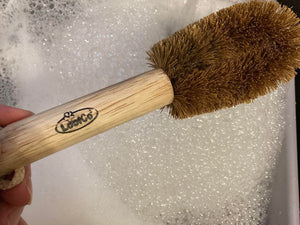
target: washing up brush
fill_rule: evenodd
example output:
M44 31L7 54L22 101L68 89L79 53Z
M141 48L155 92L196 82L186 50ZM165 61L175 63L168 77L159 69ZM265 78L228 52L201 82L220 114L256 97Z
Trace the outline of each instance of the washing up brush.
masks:
M234 106L238 104L248 102L277 88L279 84L289 82L295 75L295 68L300 67L300 30L299 19L290 9L275 2L254 0L246 3L237 4L214 13L186 27L154 45L147 53L153 69L150 71L109 87L6 126L0 132L0 176L4 175L33 162L111 128L162 107L166 107L174 118L182 119L196 115Z

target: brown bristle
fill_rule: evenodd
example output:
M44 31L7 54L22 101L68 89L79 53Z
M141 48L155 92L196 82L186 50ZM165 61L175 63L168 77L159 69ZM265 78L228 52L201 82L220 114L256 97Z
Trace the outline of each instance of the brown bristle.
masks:
M170 113L174 118L184 118L225 108L234 106L241 103L248 102L277 88L279 84L289 82L295 75L295 68L300 67L300 21L292 10L276 2L255 0L245 3L237 4L214 13L186 27L154 45L148 53L152 66L163 69L170 79L174 90L174 101L169 105Z

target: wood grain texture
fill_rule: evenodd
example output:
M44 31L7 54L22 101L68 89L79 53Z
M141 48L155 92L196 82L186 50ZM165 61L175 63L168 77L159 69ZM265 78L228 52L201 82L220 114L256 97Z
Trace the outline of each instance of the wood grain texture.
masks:
M0 148L1 152L0 163L0 176L6 174L15 169L29 164L56 152L123 123L160 108L171 103L174 97L173 90L170 80L162 70L156 69L101 90L35 115L9 125L0 131ZM76 112L72 114L67 112ZM86 109L87 108L92 108L92 110ZM69 116L64 118L64 115Z

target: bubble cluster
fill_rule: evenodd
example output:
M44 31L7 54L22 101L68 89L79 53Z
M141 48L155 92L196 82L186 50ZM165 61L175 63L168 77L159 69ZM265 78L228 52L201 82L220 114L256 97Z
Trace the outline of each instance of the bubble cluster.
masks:
M25 216L30 224L119 224L200 225L207 224L264 224L272 190L272 182L282 144L285 125L286 87L283 86L273 93L259 98L251 103L184 120L174 120L164 111L159 110L127 123L32 165L35 185L35 196L32 204L25 212ZM16 4L0 1L0 16L1 20L0 39L1 58L0 79L0 101L6 104L15 104L17 98L17 105L38 112L123 80L148 70L145 52L156 42L188 24L212 12L240 1L239 0L157 1L135 0L87 1L21 0Z
M155 112L132 122L102 135L96 143L106 147L97 151L85 151L90 158L101 158L101 163L95 160L90 164L99 172L99 176L108 178L107 185L111 186L122 196L124 201L140 214L167 224L229 224L234 221L238 221L252 224L265 224L267 207L269 203L273 173L282 141L282 136L281 132L284 127L284 117L282 113L274 114L274 110L283 112L285 103L284 88L271 95L262 97L251 104L240 105L234 108L200 116L184 121L174 121L165 113ZM264 126L260 125L264 120ZM110 140L119 140L114 142Z
M6 7L6 6L9 1L10 0L1 0L0 3L0 10L3 11Z
M70 20L78 15L80 8L80 2L75 0L67 1L43 0L37 1L26 1L27 5L24 8L24 12L26 13L29 20L29 31L33 33L42 39L41 41L46 40L51 41L51 35L49 35L49 30L51 30L58 26L63 25L66 21Z
M16 87L13 80L12 81L12 76L11 72L8 67L4 57L1 57L1 49L0 52L0 104L6 104L11 106L15 106L16 104Z

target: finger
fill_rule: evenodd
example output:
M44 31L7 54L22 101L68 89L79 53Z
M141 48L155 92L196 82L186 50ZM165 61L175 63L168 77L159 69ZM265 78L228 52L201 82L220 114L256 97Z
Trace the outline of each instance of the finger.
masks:
M26 166L25 169L25 176L23 182L11 189L5 190L0 191L0 195L3 200L11 205L16 206L24 206L31 203L32 193L31 171L31 170L30 166Z
M9 205L1 200L0 203L0 224L3 225L1 224L5 225L7 224L7 220L9 213L16 207L13 207Z
M19 225L19 224L24 207L18 207L12 206L6 203L2 202L0 202L0 224L3 225Z
M33 113L29 111L8 106L0 104L0 126L5 126L16 121L27 117L32 115Z
M21 219L21 215L23 211L24 207L18 207L14 209L8 214L7 221L8 221L8 225L17 225L19 224Z
M22 218L21 218L18 225L28 225L24 219Z

